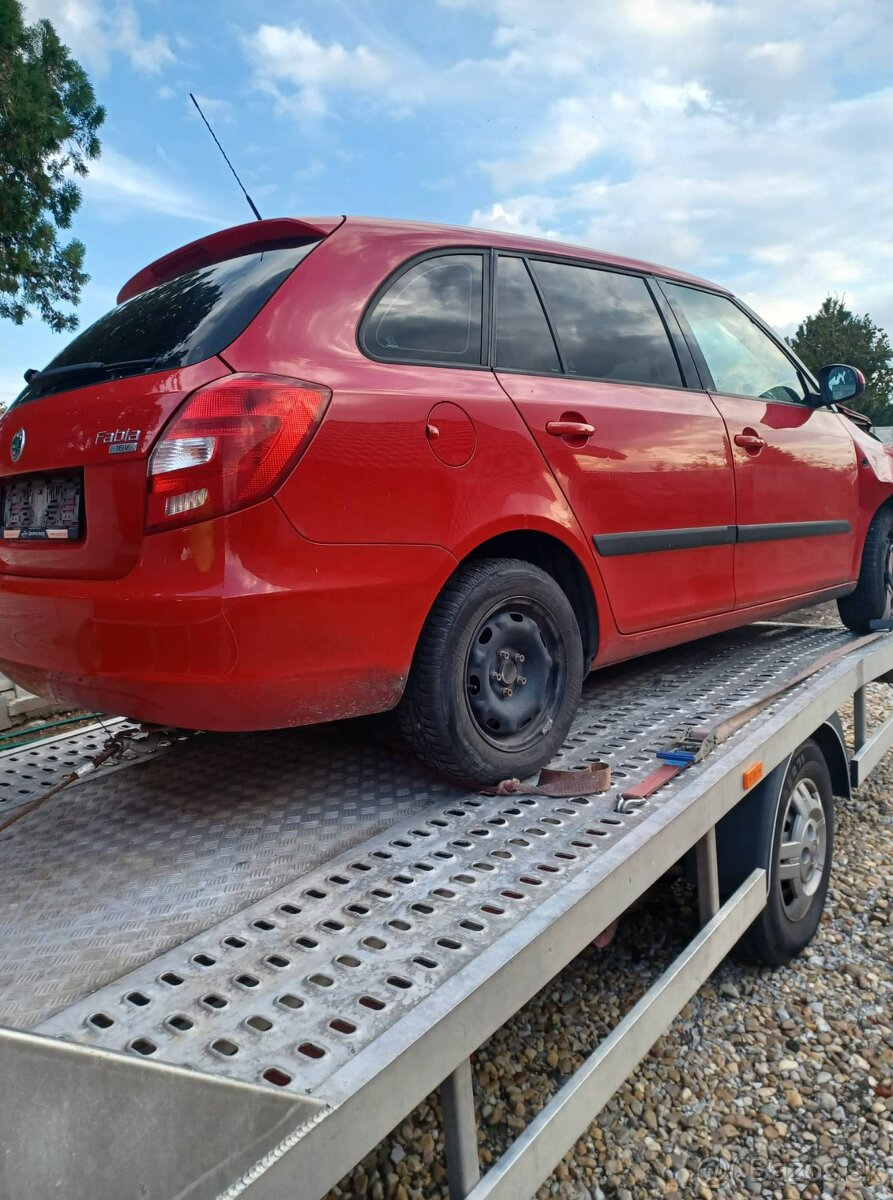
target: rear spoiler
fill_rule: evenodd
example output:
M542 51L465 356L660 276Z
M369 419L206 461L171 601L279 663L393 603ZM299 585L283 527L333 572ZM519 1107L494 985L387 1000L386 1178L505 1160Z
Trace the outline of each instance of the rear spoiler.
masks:
M159 284L173 279L189 271L245 254L290 245L301 239L326 237L342 224L346 218L340 217L297 219L279 218L252 222L229 228L194 241L160 258L142 269L124 284L116 297L119 304Z

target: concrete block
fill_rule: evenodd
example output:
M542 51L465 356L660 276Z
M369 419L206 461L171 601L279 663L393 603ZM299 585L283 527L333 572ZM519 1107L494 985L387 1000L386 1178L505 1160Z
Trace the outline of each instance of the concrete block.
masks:
M47 716L60 711L65 707L53 701L24 692L20 689L16 689L17 695L7 705L8 718L34 718L40 716Z

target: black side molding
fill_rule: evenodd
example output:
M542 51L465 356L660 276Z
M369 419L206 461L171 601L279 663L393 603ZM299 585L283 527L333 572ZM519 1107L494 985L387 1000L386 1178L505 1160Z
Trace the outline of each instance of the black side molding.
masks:
M852 532L850 523L843 520L805 522L785 522L736 526L732 525L645 531L595 535L592 539L599 556L610 557L710 547L741 543L745 544L799 538L844 534Z
M829 520L824 521L756 524L738 526L737 542L742 543L749 543L809 537L834 535L851 533L851 524L844 520Z
M736 541L736 526L727 526L687 528L598 535L592 538L599 554L606 557L707 547L732 544Z

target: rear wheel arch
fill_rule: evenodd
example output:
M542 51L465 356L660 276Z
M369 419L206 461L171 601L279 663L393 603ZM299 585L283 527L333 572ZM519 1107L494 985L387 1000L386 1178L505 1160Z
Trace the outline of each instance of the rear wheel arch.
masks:
M599 639L599 621L595 597L589 577L577 554L560 539L550 534L535 530L516 530L499 534L481 543L462 559L462 563L487 558L519 559L537 566L551 576L563 590L574 612L580 631L584 654L584 662L587 670L597 651Z
M851 787L849 761L842 723L836 712L812 734L812 739L818 746L824 756L831 780L834 797L848 799L851 794Z

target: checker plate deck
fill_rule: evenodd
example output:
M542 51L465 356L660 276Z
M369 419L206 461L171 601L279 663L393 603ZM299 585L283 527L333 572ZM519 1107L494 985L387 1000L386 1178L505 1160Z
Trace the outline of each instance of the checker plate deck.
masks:
M589 680L572 731L552 765L574 767L600 757L611 763L614 781L608 793L579 800L469 795L440 782L406 757L357 739L357 726L237 736L207 735L173 747L161 757L91 778L67 790L0 836L0 1023L246 1081L316 1093L342 1067L417 1004L658 809L679 785L671 782L631 815L613 812L618 794L655 769L655 755L684 724L707 721L744 706L849 638L843 631L797 626L755 626L594 674ZM27 760L44 787L49 778L37 754ZM691 781L703 764L681 777ZM46 746L58 757L59 741Z

